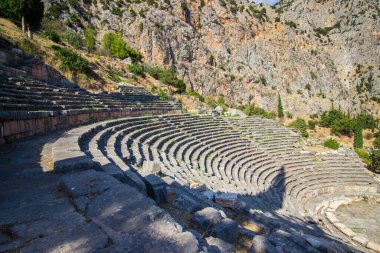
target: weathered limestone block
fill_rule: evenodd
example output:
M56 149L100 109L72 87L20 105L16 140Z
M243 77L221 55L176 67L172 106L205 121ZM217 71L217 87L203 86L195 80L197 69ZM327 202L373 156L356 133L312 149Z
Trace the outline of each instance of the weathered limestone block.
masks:
M201 228L204 230L208 230L215 225L220 222L223 218L220 212L216 209L212 207L207 207L199 211L195 212L191 219L194 222Z
M215 237L219 238L227 242L232 243L236 243L238 236L239 231L238 224L237 222L231 219L227 218L225 218L215 225L211 230L211 234Z
M355 236L351 239L354 241L360 244L365 246L367 245L369 241L367 237L366 236L362 234L359 234Z
M367 248L368 248L375 251L376 252L380 252L380 244L370 241L369 243L368 241Z
M209 245L209 252L214 252L227 253L231 253L235 252L235 247L231 244L224 241L218 238L211 237L207 237L206 240Z
M160 203L165 203L168 201L167 197L167 193L166 189L167 185L160 177L153 174L150 174L144 177L144 181L146 185L146 189L149 196L154 199L157 203L162 204Z
M215 203L217 203L224 207L231 208L235 208L235 205L237 201L238 197L238 195L234 193L217 193L215 196Z
M252 248L250 250L251 253L279 253L279 252L274 245L269 242L264 236L258 235L254 237L253 242Z

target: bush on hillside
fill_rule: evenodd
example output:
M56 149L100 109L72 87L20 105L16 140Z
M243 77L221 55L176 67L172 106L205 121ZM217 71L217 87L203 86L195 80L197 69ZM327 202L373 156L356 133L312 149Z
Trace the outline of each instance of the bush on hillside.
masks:
M371 160L370 169L371 169L377 172L379 172L380 170L380 150L372 150L370 153L370 162Z
M106 34L105 34L102 40L102 45L103 49L107 51L110 56L121 59L130 58L134 63L139 62L142 60L142 54L136 50L128 46L122 37L121 33L108 33Z
M307 130L307 126L304 120L302 119L296 119L296 120L292 122L287 126L293 128L301 132L302 137L306 137L305 138L309 136Z
M89 52L91 52L95 51L95 47L96 41L95 36L96 38L96 33L97 33L95 29L91 28L87 28L84 30L84 34L85 42L86 46Z
M380 149L380 137L378 134L373 143L375 149Z
M36 46L32 40L26 38L19 42L18 44L18 48L22 50L24 54L38 55L39 53L38 47Z
M255 116L253 115L259 116L263 116L264 118L273 119L276 117L274 113L270 112L267 111L262 108L255 106L257 105L251 104L247 104L245 105L241 105L236 108L242 111L249 116Z
M161 68L157 66L151 66L145 65L144 68L145 72L147 73L154 78L165 84L172 86L176 88L178 93L180 93L185 92L186 88L186 85L183 80L180 79L175 76L173 68L165 69Z
M308 123L308 128L312 130L315 130L316 128L316 126L318 122L314 120L309 120Z
M320 126L324 127L331 128L331 132L336 135L343 135L352 136L355 126L355 120L350 118L340 111L335 109L331 109L333 110L323 112L321 116L320 122Z
M355 120L351 119L347 117L343 117L345 118L335 121L331 127L331 132L334 134L339 136L340 135L352 136L355 126Z
M357 148L359 149L355 149L355 151L361 159L365 164L370 165L371 163L370 154L368 152L361 148Z
M186 93L190 96L198 98L199 101L204 102L205 100L205 98L197 92L195 91L187 90Z
M330 138L331 139L327 139L325 142L324 140L323 146L331 149L337 150L340 147L340 143L339 145L338 141L335 140Z
M136 64L131 64L129 65L128 66L128 70L132 73L137 76L143 76L141 77L145 76L144 68L140 65Z
M80 50L81 49L83 48L84 44L83 39L81 35L81 34L68 30L63 34L64 39L68 42L67 43L76 49Z
M85 72L87 71L89 66L87 61L81 57L81 56L69 49L60 47L58 46L52 46L56 54L60 60L62 65L62 69L71 71L80 72Z
M170 95L163 90L159 88L155 88L155 87L151 89L151 92L158 95L162 101L163 100L166 101L170 99L171 98Z
M51 29L47 29L42 31L42 36L43 36L48 39L56 43L60 43L61 41L61 39L58 33L55 31Z

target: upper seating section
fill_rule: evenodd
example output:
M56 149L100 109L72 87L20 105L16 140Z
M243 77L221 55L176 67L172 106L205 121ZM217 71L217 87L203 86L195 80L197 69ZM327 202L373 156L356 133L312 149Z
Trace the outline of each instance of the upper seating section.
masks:
M0 78L0 112L11 111L26 111L30 112L47 111L54 111L59 113L63 111L73 110L106 109L128 109L133 108L177 110L180 109L179 104L166 102L159 99L159 97L151 94L142 88L130 86L125 87L123 86L120 87L121 93L104 93L94 94L82 89L71 88L53 85L31 79L19 78Z

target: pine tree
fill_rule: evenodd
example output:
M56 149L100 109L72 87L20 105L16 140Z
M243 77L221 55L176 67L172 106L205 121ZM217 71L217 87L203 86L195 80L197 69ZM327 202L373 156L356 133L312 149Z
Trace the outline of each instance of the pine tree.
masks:
M44 10L44 3L40 0L0 0L0 16L10 19L14 21L21 21L21 26L24 33L27 28L28 32L28 35L31 36L31 31L36 30L40 27L43 16Z
M356 123L354 133L354 145L353 143L354 148L363 148L363 133L362 135L363 127L363 123L360 117L358 117Z
M278 93L278 116L279 118L283 118L284 116L283 108L280 95Z

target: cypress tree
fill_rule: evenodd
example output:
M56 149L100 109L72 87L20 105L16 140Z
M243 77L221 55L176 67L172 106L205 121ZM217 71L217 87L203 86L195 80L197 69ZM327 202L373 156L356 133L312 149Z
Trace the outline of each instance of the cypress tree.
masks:
M363 148L363 133L362 135L363 127L363 123L361 119L361 117L358 117L356 121L356 123L354 133L354 145L353 143L354 148Z
M280 95L278 93L278 116L279 118L283 118L284 116L283 108Z

